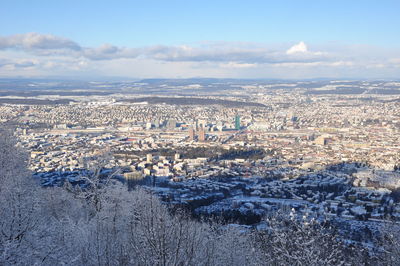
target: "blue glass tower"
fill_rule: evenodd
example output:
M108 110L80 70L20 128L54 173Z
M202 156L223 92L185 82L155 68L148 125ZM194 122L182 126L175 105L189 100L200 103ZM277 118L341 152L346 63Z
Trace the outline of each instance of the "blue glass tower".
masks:
M235 118L235 128L236 130L240 130L241 128L240 120L240 116L238 115L236 115Z

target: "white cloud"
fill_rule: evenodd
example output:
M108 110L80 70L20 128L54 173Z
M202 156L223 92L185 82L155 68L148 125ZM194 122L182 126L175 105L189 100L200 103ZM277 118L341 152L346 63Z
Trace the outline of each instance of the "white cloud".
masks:
M80 50L81 48L77 43L72 41L65 38L60 37L48 34L30 33L24 34L18 34L5 37L0 37L0 49L5 49L12 48L16 49L37 50L44 50L63 49Z
M221 67L226 68L253 68L258 66L258 64L246 63L242 63L228 62L230 63L226 63L220 64Z
M400 58L393 58L389 60L390 66L397 68L400 68Z
M96 47L84 47L72 40L48 34L29 33L7 36L0 36L0 76L35 75L91 75L112 75L132 77L179 77L202 76L227 77L261 77L296 78L304 74L304 78L323 76L344 75L370 76L375 73L372 77L391 76L400 76L400 49L391 50L374 47L330 44L325 46L309 47L303 42L299 42L288 49L281 49L282 45L226 42L204 42L193 45L183 45L171 46L161 45L142 47L121 47L110 44L106 44Z
M84 48L81 53L80 56L84 57L91 60L111 60L119 58L135 58L139 56L141 52L140 49L134 48L126 48L122 47L122 48L108 44L104 44L97 48Z
M295 45L294 45L286 51L286 54L291 55L299 53L307 53L308 51L306 44L302 41Z
M286 52L273 50L264 46L253 46L242 43L237 44L221 43L204 44L200 46L190 46L186 45L176 46L168 46L162 45L143 47L118 47L111 44L104 44L98 47L83 47L71 40L57 36L35 33L27 33L8 36L0 37L0 50L12 50L21 51L39 56L59 56L80 57L92 60L113 60L121 58L135 58L142 57L156 60L172 62L209 62L247 64L265 63L272 64L286 62L313 62L321 60L322 53L309 53L304 43L302 42L294 46Z

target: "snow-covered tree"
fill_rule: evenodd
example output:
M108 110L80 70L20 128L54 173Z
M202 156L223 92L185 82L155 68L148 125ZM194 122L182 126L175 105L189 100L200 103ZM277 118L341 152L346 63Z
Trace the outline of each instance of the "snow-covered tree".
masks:
M259 231L255 236L257 242L264 255L264 262L269 265L352 265L360 263L360 258L362 250L354 251L349 247L342 243L339 237L329 225L328 223L315 220L306 216L299 216L293 211L288 214L279 213L270 217L266 218L268 229Z
M386 265L400 265L400 225L393 221L388 220L387 222L383 224L380 228L380 235L377 242L378 243L377 250L379 261Z
M69 191L74 193L76 197L84 199L88 207L91 207L91 215L93 216L102 209L103 201L103 195L108 191L105 189L111 181L114 176L118 174L120 169L105 169L111 158L111 155L107 152L98 156L90 158L83 158L81 159L83 163L85 170L80 176L80 180L84 182L83 187L79 186L73 186L67 182L65 188Z
M12 264L26 260L29 253L34 251L35 245L35 238L40 237L36 230L43 219L39 209L40 197L39 187L34 181L27 170L28 156L22 149L17 147L16 142L9 130L1 130L0 133L0 257L0 263Z

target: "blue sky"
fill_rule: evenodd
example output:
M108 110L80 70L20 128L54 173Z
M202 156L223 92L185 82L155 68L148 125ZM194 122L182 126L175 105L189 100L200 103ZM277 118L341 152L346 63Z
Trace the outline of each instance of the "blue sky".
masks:
M144 1L56 1L2 0L0 11L0 76L20 75L27 76L78 75L82 76L119 75L130 77L181 77L198 76L287 78L331 76L342 77L349 75L356 77L395 77L399 74L400 54L400 1L370 1L366 0L330 1L285 0L275 1L156 1L152 0ZM295 53L287 54L288 49L296 45L303 48ZM74 43L79 49L61 46L67 42ZM57 47L47 46L48 42L59 42ZM31 45L33 41L43 43ZM258 56L265 59L256 60Z

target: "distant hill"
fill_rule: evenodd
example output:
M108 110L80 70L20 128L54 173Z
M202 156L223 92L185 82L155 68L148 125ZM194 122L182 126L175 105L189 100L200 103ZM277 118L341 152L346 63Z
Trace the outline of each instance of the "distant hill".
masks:
M266 107L264 104L253 102L233 101L231 100L215 99L199 98L185 97L140 97L142 98L126 99L122 100L125 102L147 102L151 104L162 104L162 103L174 105L222 105L232 107L242 107L247 106L262 107Z

